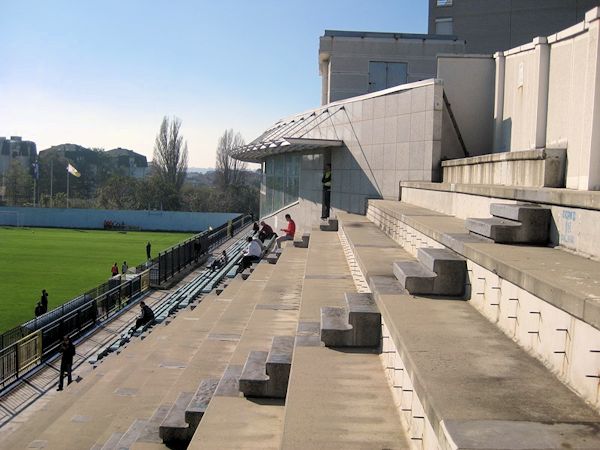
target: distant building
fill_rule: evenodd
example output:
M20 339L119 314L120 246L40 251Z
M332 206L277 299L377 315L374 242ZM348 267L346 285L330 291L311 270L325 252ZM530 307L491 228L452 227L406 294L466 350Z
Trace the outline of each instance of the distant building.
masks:
M121 171L125 172L126 175L137 178L144 178L148 173L148 164L146 156L137 153L131 150L122 148L118 148L106 151L106 154L113 159L115 167Z
M439 53L463 54L465 50L465 43L454 36L442 35L345 31L325 30L324 36L320 37L319 56L319 66L322 79L322 93L321 104L327 103L373 92L403 84L436 77L436 58Z
M16 160L27 170L32 170L32 165L37 156L37 151L35 142L22 140L21 136L11 136L8 138L4 137L0 137L0 175L4 176L10 167L11 163Z
M600 0L429 0L428 33L439 35L452 35L466 41L466 50L470 53L492 53L529 43L534 38L540 36L548 36L582 21L586 12L592 8L600 5Z

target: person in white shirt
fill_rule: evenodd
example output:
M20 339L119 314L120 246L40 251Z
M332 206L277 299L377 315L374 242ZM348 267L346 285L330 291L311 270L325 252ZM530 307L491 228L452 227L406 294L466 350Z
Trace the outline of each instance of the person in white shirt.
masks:
M247 237L248 246L244 253L244 254L238 268L238 273L244 272L244 270L252 265L252 263L259 261L261 257L263 248L261 242L257 239L253 239L251 236Z

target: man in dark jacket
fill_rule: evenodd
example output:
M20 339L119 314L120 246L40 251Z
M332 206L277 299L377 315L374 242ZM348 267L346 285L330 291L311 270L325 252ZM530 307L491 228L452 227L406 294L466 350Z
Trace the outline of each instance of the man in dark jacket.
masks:
M42 307L42 313L46 313L48 310L48 294L46 290L44 289L43 288L40 302Z
M329 218L330 210L331 188L331 164L326 164L322 179L322 187L323 191L322 202L322 212L321 219L325 219Z
M153 312L150 307L148 307L143 300L140 304L141 310L141 315L136 321L135 329L139 328L141 326L154 321L155 317Z
M62 354L61 360L60 375L58 387L58 391L63 391L63 382L65 374L67 374L68 384L71 384L72 380L72 368L73 358L75 354L75 348L71 340L68 336L65 336L61 344L60 350Z

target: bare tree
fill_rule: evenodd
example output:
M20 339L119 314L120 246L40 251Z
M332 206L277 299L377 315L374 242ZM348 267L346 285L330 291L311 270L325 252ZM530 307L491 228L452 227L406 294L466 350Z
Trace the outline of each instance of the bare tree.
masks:
M248 166L244 163L231 157L233 149L244 145L245 141L240 133L236 132L232 129L227 129L219 139L216 158L216 170L217 182L221 188L227 188L231 186L238 186L244 182L244 173Z
M153 160L153 166L156 174L164 184L171 187L177 192L181 190L186 176L188 164L188 155L187 144L180 133L181 121L178 117L173 117L172 120L165 116L162 122L159 133L156 138L155 142Z
M170 120L166 115L163 119L159 132L155 140L154 152L152 164L152 177L151 182L152 186L156 188L157 201L161 209L170 210L175 210L179 209L181 201L181 191L187 174L188 154L187 145L180 133L181 121L178 117L174 117Z

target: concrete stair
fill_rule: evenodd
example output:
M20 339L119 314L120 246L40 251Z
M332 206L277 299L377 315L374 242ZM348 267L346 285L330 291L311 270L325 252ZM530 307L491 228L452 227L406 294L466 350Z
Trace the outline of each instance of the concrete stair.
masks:
M380 345L381 333L381 316L371 295L362 293L344 293L346 307L321 307L320 340L328 347L376 347Z
M211 400L220 380L215 378L203 379L195 393L181 393L175 403L171 408L159 427L159 437L166 445L187 445L192 438Z
M310 233L303 233L303 234L300 240L295 240L294 242L294 246L300 248L308 248L310 239Z
M340 214L340 226L352 250L353 257L366 278L382 316L383 338L382 360L393 394L394 400L406 429L410 430L412 440L422 442L422 448L493 449L533 448L538 449L576 448L585 449L600 448L600 415L568 387L562 384L551 371L485 318L468 302L456 302L451 296L431 298L406 295L401 284L392 274L393 261L412 259L411 253L399 246L376 225L365 220L364 216ZM409 206L405 210L415 226L437 226L443 218L423 211L409 212ZM445 225L453 233L457 233L459 222L450 217ZM501 247L478 242L484 249ZM300 361L295 357L293 379ZM287 401L293 401L293 387Z
M243 369L242 374L239 380L239 389L246 397L285 398L287 391L292 359L294 344L294 336L275 336L273 339L270 352L260 351L253 351L249 354Z
M549 228L551 213L549 209L532 204L523 205L515 204L490 204L490 212L493 218L467 218L465 225L468 230L476 235L485 237L496 243L509 244L534 244L543 245L548 242L549 234Z
M320 230L323 231L338 231L338 221L339 220L330 218L331 219L328 219L326 224L321 224L320 226Z
M414 295L432 295L459 296L464 293L467 269L466 261L451 250L432 248L418 248L418 261L394 261L393 266L393 273L405 290Z

